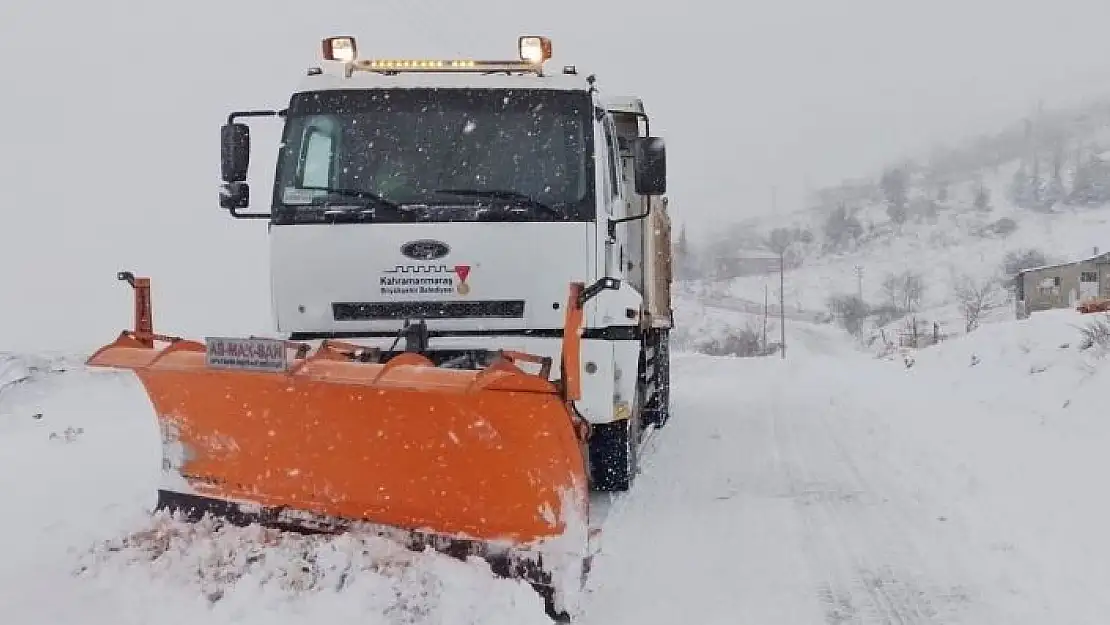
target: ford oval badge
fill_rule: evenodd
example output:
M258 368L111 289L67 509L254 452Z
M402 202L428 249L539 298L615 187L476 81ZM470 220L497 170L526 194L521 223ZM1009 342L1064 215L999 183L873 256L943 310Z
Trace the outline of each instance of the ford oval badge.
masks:
M415 260L434 260L443 258L449 253L450 249L448 245L440 241L428 239L406 242L400 249L401 253L408 258Z

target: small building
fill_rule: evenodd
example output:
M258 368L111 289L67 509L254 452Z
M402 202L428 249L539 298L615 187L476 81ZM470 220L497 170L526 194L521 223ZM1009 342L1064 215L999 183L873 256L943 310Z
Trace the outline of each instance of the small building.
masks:
M1081 302L1089 299L1110 297L1110 252L1067 263L1031 268L1019 272L1015 278L1015 297L1016 315L1019 319L1027 317L1034 312L1053 309L1074 308Z

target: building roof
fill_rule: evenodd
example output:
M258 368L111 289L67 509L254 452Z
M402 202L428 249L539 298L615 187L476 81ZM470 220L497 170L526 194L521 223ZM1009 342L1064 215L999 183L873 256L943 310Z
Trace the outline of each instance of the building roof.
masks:
M1017 272L1018 277L1030 272L1044 271L1043 270L1063 268L1075 265L1079 263L1094 262L1099 264L1104 263L1110 263L1110 252L1107 252L1092 256L1062 263L1033 267L1021 270Z

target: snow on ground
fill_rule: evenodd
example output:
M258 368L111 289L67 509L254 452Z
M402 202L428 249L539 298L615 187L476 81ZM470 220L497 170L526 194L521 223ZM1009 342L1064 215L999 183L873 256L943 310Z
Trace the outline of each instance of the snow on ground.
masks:
M1109 373L1099 349L1080 350L1080 327L1094 318L1061 311L985 326L970 335L916 353L911 367L860 351L834 327L787 321L788 358L736 359L677 352L674 365L674 419L658 436L634 492L612 503L586 598L583 624L850 623L1101 623L1110 603L1101 590L1110 580L1107 507L1098 495L1110 463L1104 452L1110 433L1100 404ZM385 540L284 538L255 529L189 528L165 517L149 518L160 460L157 430L138 382L125 375L66 366L23 366L25 380L0 390L0 490L10 514L0 535L0 611L6 623L339 623L547 623L540 601L525 585L493 578L483 565L399 550ZM724 328L735 313L687 302L684 313Z
M632 497L612 511L602 554L595 567L589 623L1054 623L1102 623L1110 602L1100 590L1110 579L1110 567L1101 556L1108 549L1107 506L1098 495L1109 463L1104 452L1110 433L1099 406L1107 368L1092 354L1080 352L1078 326L1088 320L1068 311L983 328L976 334L921 352L911 368L829 343L825 328L794 326L787 336L794 346L789 359L732 359L683 354L675 364L677 415Z

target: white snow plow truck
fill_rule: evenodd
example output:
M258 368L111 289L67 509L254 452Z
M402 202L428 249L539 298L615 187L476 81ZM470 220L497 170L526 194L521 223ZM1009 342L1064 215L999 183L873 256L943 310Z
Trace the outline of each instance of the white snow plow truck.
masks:
M581 76L572 65L548 72L552 46L548 37L520 36L517 59L505 61L362 59L353 36L325 38L320 66L312 67L284 109L233 112L221 130L222 186L219 204L236 218L268 220L275 337L206 337L202 342L154 333L149 278L121 273L135 291L135 325L90 357L90 365L131 369L142 380L161 425L164 455L159 507L302 530L343 531L357 527L387 533L416 548L429 545L453 555L485 557L499 574L526 579L544 595L551 615L565 615L590 566L590 491L627 491L634 480L644 432L665 425L670 413L668 333L672 327L670 221L667 212L665 143L652 135L640 98L602 98L594 76ZM279 118L284 127L268 211L250 212L248 169L251 145L248 118Z

